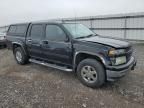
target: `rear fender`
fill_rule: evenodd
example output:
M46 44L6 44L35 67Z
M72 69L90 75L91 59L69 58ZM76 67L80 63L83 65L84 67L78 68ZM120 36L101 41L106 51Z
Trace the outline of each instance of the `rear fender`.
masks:
M12 44L13 48L12 46L14 52L14 46L16 45L20 46L23 50L26 55L27 53L27 52L24 44L19 42L12 42Z

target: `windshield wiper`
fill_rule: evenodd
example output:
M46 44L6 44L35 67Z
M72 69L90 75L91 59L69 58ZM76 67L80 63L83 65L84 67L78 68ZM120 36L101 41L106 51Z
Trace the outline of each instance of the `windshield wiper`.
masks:
M91 36L96 36L96 34L88 34L90 35L79 37L75 38L77 39L84 38L93 37Z
M91 37L96 35L93 34L91 34L86 36L84 37Z
M76 37L76 39L85 38L84 36L80 37Z

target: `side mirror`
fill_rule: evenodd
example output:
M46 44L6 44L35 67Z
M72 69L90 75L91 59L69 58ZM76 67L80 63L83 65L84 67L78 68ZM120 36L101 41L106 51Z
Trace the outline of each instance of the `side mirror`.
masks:
M69 38L66 34L66 37L64 41L67 42L69 42Z

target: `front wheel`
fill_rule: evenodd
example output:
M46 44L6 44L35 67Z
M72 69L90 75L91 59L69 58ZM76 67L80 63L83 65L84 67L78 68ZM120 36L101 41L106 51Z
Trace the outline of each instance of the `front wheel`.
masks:
M85 85L89 87L95 88L93 87L98 87L102 86L105 82L105 71L103 65L98 61L94 59L86 59L82 60L79 64L77 68L77 75L80 81Z

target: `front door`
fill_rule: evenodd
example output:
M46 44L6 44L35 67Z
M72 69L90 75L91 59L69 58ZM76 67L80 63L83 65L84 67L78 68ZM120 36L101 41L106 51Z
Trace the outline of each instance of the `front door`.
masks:
M51 24L45 26L45 37L42 42L43 56L46 60L51 61L52 61L68 65L71 65L72 61L71 59L72 57L72 48L70 40L69 42L68 39L65 33L61 27L57 25L51 25L53 24L49 25Z
M29 54L31 57L37 58L41 58L42 51L41 48L41 40L43 36L44 28L43 30L43 25L41 24L32 24L30 28L30 32L29 35L28 35L26 40L27 44L28 48L27 46Z

